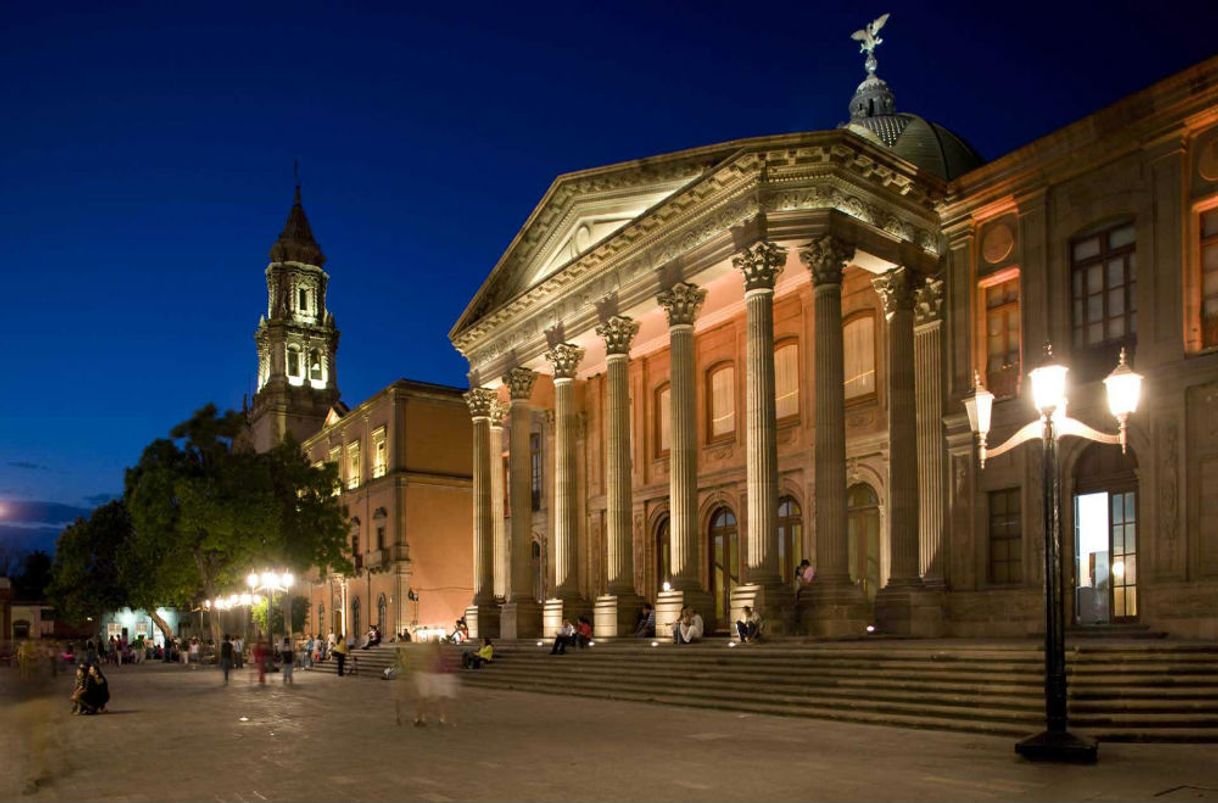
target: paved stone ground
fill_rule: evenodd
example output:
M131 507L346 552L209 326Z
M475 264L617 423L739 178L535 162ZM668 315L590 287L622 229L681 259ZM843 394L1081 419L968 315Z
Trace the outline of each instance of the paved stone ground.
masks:
M296 672L296 686L284 688L273 674L261 688L242 672L224 689L214 668L192 671L176 666L147 665L108 672L113 694L110 714L92 717L67 716L68 677L61 677L62 694L38 706L14 700L15 672L0 669L0 767L0 800L213 801L217 803L274 801L503 800L537 801L1056 800L1218 800L1218 753L1212 745L1102 745L1100 764L1091 767L1034 765L1018 760L1006 739L497 691L463 690L452 727L396 727L393 714L393 683ZM26 750L31 722L49 715L53 777L28 797L22 797Z

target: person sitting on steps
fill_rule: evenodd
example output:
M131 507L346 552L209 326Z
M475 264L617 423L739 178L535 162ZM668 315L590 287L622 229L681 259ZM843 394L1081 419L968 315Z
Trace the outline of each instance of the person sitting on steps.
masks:
M759 638L762 622L760 615L750 606L744 606L743 611L743 620L738 620L735 624L739 638L742 643L749 643L755 641Z
M682 616L673 626L674 644L688 644L700 641L704 631L704 622L701 616L691 607L687 606L682 609Z
M653 605L645 601L636 621L636 625L633 633L633 637L640 638L654 638L656 627L655 609Z
M592 642L593 630L591 621L586 616L580 616L577 620L575 639L576 645L581 649L588 647Z
M572 624L569 619L564 618L557 632L555 640L550 655L564 655L567 647L575 644L576 629Z
M468 650L463 653L462 660L463 666L468 669L479 669L482 665L492 663L494 649L490 637L484 637L482 647L476 651Z

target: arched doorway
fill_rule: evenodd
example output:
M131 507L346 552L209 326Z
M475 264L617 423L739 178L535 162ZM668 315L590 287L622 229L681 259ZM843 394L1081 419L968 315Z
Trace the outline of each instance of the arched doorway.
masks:
M860 584L869 602L874 602L880 583L880 521L878 496L872 487L866 483L858 483L847 489L848 533L848 556L850 576L853 582Z
M792 580L796 569L803 558L802 547L802 510L793 497L785 496L779 499L777 514L778 543L780 575L788 582Z
M358 642L359 636L362 632L361 621L361 607L359 597L354 597L351 602L352 630L347 635L353 638Z
M1138 617L1137 570L1137 490L1136 461L1132 452L1123 454L1117 445L1091 444L1081 456L1074 469L1074 588L1075 620L1077 624L1094 625L1136 621Z
M716 623L716 629L722 630L730 627L730 614L731 592L739 583L739 537L736 517L730 508L723 506L716 509L711 518L709 533L710 582L714 599L715 609L712 613Z
M672 568L671 559L671 527L669 515L664 515L657 526L655 533L656 579L655 585L657 592L662 591L665 583L670 581Z

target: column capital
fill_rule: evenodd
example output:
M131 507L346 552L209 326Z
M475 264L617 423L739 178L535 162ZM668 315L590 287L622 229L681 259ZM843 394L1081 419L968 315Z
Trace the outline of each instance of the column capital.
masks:
M657 298L658 302L666 311L670 327L681 325L692 325L700 308L706 299L707 291L687 282L678 282L669 289L660 293Z
M489 412L490 427L502 427L504 419L509 411L509 406L496 397L491 404Z
M511 401L527 401L531 395L531 391L537 377L537 373L527 368L519 366L510 370L503 376L502 380L509 389Z
M638 322L626 316L614 315L595 329L596 334L604 339L607 355L628 355L633 339L641 327Z
M944 279L935 277L928 277L915 291L915 324L920 325L936 322L942 319L942 308L944 292Z
M887 271L872 278L872 284L882 301L886 318L891 318L898 310L912 310L914 306L914 300L915 289L912 275L907 267L898 267Z
M471 417L476 420L480 418L490 418L492 406L496 399L494 391L486 388L477 387L469 390L463 396L469 408Z
M545 358L553 367L555 379L573 379L580 363L585 353L584 349L569 343L560 343L555 345L545 354Z
M773 290L778 276L783 270L786 260L786 249L766 240L762 240L743 250L732 259L733 266L743 273L746 292L757 290Z
M841 283L843 271L855 253L855 247L834 235L826 234L813 240L799 250L801 260L811 273L814 285Z

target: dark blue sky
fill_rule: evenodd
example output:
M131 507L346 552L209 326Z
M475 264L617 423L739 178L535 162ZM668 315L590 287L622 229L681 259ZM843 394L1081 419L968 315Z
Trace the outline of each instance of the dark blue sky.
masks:
M0 18L0 267L5 301L0 323L0 492L10 525L22 510L64 510L11 503L34 499L84 507L121 488L122 472L146 444L209 400L236 407L255 379L253 331L265 303L263 267L291 203L291 161L301 159L305 205L332 274L330 306L342 331L338 379L351 404L402 376L461 385L466 365L446 342L448 329L556 173L744 136L832 127L841 121L864 67L849 33L883 11L893 12L879 54L880 73L895 89L898 107L945 123L993 158L1214 53L1214 4L1053 3L916 5L892 2L824 10L813 2L636 3L414 3L270 4L9 4Z

